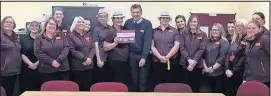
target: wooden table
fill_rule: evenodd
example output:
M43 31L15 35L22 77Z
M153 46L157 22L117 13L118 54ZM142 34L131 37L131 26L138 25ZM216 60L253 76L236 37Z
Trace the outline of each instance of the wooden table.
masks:
M219 93L165 93L149 92L63 92L47 91L26 91L20 96L224 96L223 94Z

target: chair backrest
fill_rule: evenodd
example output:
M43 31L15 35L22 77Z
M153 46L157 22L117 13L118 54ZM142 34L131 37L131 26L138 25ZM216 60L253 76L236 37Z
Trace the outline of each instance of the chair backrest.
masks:
M79 91L79 87L77 83L70 81L50 81L43 83L41 87L41 91Z
M238 88L237 95L235 96L269 96L269 88L265 85L259 82L253 81L248 81L240 85L240 87Z
M186 84L178 83L163 83L158 85L157 85L154 90L154 92L163 92L178 93L192 93L192 90L190 86Z
M128 89L126 85L121 83L113 82L99 82L101 83L96 83L91 86L90 91L96 91L111 92L128 92Z
M1 95L0 96L6 96L6 94L5 90L1 85Z

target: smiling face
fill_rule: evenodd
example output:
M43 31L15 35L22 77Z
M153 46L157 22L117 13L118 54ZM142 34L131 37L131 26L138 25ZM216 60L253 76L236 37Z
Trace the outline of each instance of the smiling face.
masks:
M3 25L4 25L3 28L4 26L4 30L8 31L12 31L14 29L15 25L14 19L13 18L9 18L7 19L6 19Z
M100 14L98 16L98 21L103 24L106 24L108 20L108 14L104 13Z
M160 24L163 25L169 25L170 18L168 17L160 17Z
M140 8L132 8L131 10L131 14L134 20L136 21L140 20L142 13L142 12Z
M259 22L262 27L264 25L264 21L266 21L259 16L260 15L255 14L252 16L252 20L255 20Z
M176 19L175 23L176 22L177 29L178 28L184 28L185 26L185 21L181 18L177 18L179 19Z
M40 28L39 22L34 22L36 21L32 22L31 22L29 26L29 28L30 32L34 33L38 33L39 29L40 30L39 26Z
M84 30L87 32L88 31L91 29L91 22L88 20L84 20L85 26Z
M123 22L123 17L114 17L113 22L114 24L118 26L122 26Z
M227 26L228 34L233 35L235 30L235 26L234 23L228 23Z
M196 17L194 17L189 23L190 28L192 29L196 29L198 25L198 21Z
M79 19L76 24L75 28L78 30L84 30L85 26L84 20L80 19Z
M256 24L251 22L251 23L248 24L247 30L247 34L250 36L252 36L260 32L261 31L260 27L256 25Z
M46 32L52 33L56 33L56 29L57 27L56 22L52 19L50 20L49 20L48 24L46 26Z
M237 29L235 31L239 34L244 34L245 32L245 27L243 23L241 22L236 22L235 28Z
M217 26L213 26L211 32L211 36L212 34L213 38L217 38L221 36L221 32L220 32L218 27Z
M55 18L57 22L61 22L64 17L63 12L60 10L56 10L54 14L54 18Z

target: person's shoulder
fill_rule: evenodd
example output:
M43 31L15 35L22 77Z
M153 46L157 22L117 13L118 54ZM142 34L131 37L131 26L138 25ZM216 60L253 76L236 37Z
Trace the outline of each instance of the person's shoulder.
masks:
M131 19L128 19L124 22L127 23L132 23L133 19L134 18L129 18Z
M142 21L148 24L151 24L151 21L145 18L141 18L144 19Z

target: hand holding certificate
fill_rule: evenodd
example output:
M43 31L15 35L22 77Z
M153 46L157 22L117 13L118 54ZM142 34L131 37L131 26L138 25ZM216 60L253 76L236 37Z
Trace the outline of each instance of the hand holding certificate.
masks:
M120 31L117 32L118 43L135 43L135 30L122 30Z

